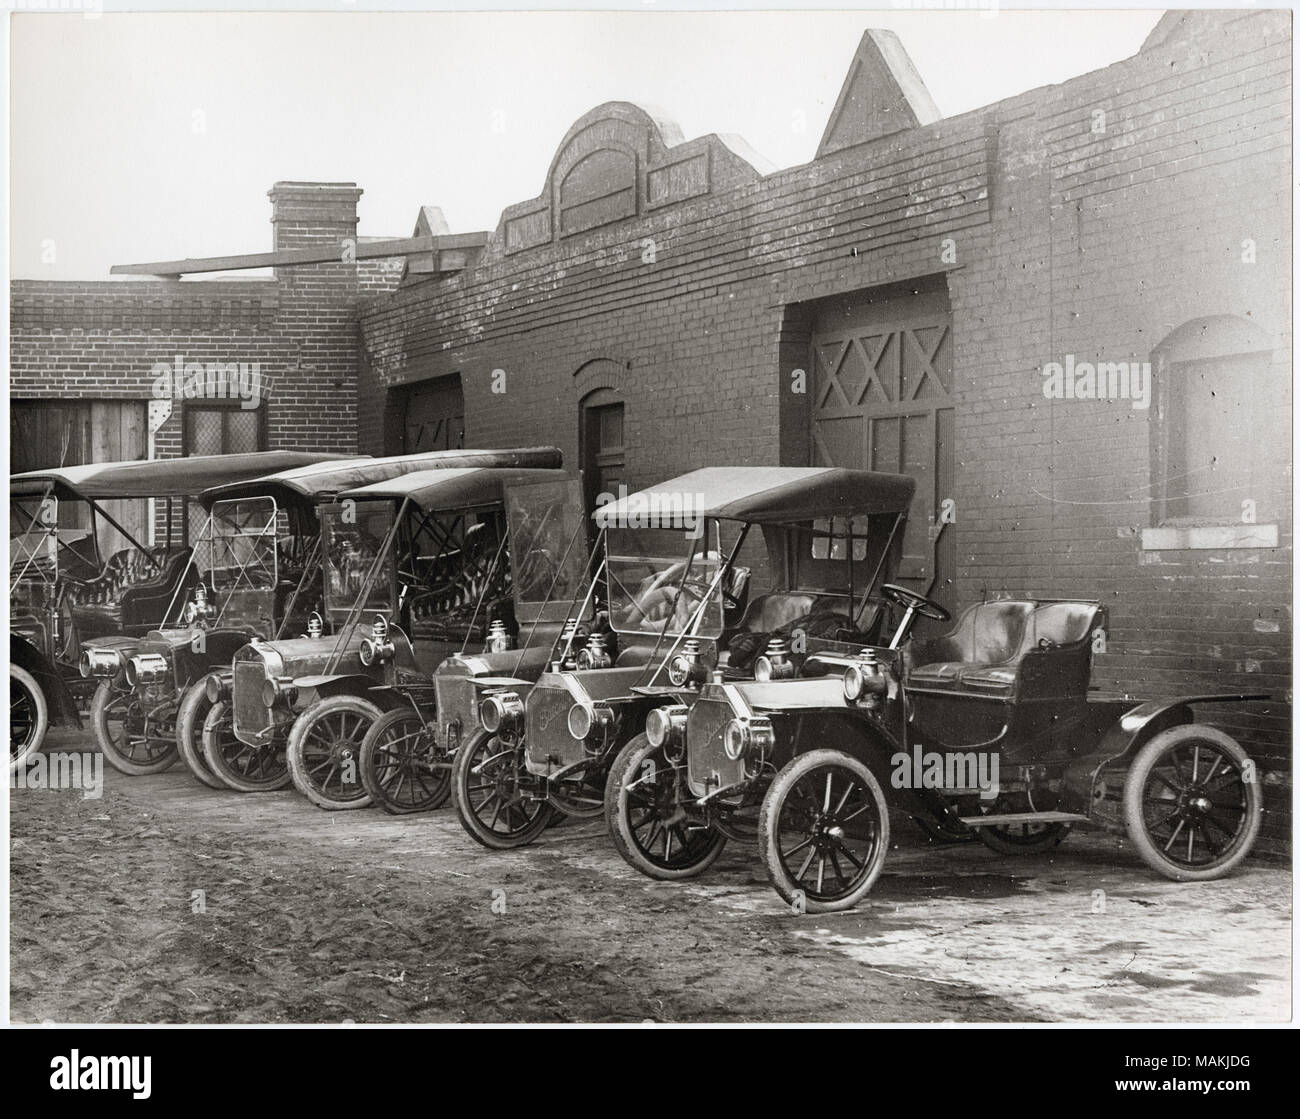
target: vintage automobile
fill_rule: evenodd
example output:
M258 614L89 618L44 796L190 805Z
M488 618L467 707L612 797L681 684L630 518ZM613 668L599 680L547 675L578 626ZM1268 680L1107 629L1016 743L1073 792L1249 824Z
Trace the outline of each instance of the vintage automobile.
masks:
M735 680L784 672L791 659L821 648L852 652L877 636L882 610L866 593L897 565L913 480L895 475L863 475L876 483L868 498L857 503L846 473L810 468L706 468L604 505L595 512L603 560L592 587L603 585L609 625L621 648L612 651L607 634L595 632L584 649L568 634L555 651L552 666L525 695L510 688L485 696L481 728L456 755L452 795L462 823L475 840L493 849L530 843L548 825L551 813L593 818L605 811L607 776L616 758L662 718L678 719L710 678ZM806 509L798 501L815 477L836 500L830 514ZM770 592L750 598L750 572L754 566L765 568ZM749 531L756 524L767 543L766 555ZM677 857L675 834L667 839L669 862Z
M159 626L134 642L121 641L111 650L88 644L82 651L81 674L100 680L92 705L92 722L99 745L114 767L129 774L155 773L169 767L178 752L197 781L221 790L230 787L209 769L201 751L201 729L211 706L204 684L207 674L228 668L235 653L254 637L276 638L286 631L302 632L312 612L319 609L321 575L315 502L319 496L394 467L367 456L337 456L209 489L197 497L208 515L189 559L194 578L182 579Z
M432 702L425 686L393 688L403 701L387 708L366 733L360 752L361 780L371 801L393 815L432 810L445 803L450 791L450 767L456 748L479 727L479 707L486 693L507 689L522 690L534 683L551 659L553 645L562 632L570 600L589 574L580 482L567 478L503 488L512 577L509 584L518 636L512 635L503 621L490 622L481 650L468 650L471 628L465 627L462 648L442 661L434 672ZM494 487L501 484L493 479L483 479Z
M80 725L81 707L89 701L97 682L79 675L80 649L86 643L108 651L157 626L181 584L194 578L187 544L187 500L209 486L317 461L331 456L299 452L267 452L259 454L200 456L178 459L98 463L33 471L11 477L10 651L11 709L11 767L39 749L50 723ZM108 508L110 502L149 499L155 504L148 534L161 537L156 544L139 541Z
M462 647L445 627L463 624L487 628L491 619L473 619L474 606L494 567L506 568L499 514L486 510L461 510L445 518L413 501L358 492L380 480L377 492L409 470L383 480L363 479L320 506L324 620L331 632L284 640L251 642L236 654L229 673L207 678L215 704L204 725L204 753L214 770L283 771L321 807L359 807L368 802L356 766L364 733L379 713L375 703L362 697L371 686L421 673L428 689L433 669L446 654ZM488 469L550 472L562 461L556 448L439 451L419 469L440 474L443 484ZM329 737L338 772L308 767L321 736ZM306 710L327 699L303 725L306 729L295 739L290 733ZM296 768L286 753L291 744L300 761Z
M1098 602L1037 599L981 601L965 610L949 633L929 640L910 639L916 619L951 620L943 607L910 588L885 583L880 594L902 612L888 643L867 642L854 655L817 651L783 679L706 685L691 708L656 725L610 780L611 823L627 861L655 878L697 875L715 858L738 808L761 795L757 842L776 891L800 913L848 909L867 894L879 876L889 847L891 807L925 820L949 835L971 830L995 852L1024 853L1053 848L1073 825L1091 823L1126 831L1139 855L1158 873L1178 881L1218 878L1248 854L1260 827L1263 776L1238 744L1219 729L1195 720L1194 707L1269 698L1245 694L1197 695L1143 703L1088 697L1091 657L1104 643L1106 612ZM656 831L674 830L688 841L675 862L667 860L650 839Z

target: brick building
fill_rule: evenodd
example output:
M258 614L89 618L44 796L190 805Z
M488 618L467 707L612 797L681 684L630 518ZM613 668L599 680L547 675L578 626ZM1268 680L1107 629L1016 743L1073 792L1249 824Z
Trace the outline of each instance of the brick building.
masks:
M207 403L156 410L155 453L196 450L196 433L263 440L269 446L398 452L460 441L482 446L555 441L584 473L591 496L622 481L637 487L704 464L828 463L907 471L920 479L903 574L958 607L985 596L1100 596L1110 611L1110 634L1093 679L1104 691L1148 696L1230 690L1273 693L1279 700L1222 712L1222 723L1248 743L1269 772L1264 850L1285 843L1290 785L1291 435L1290 13L1169 13L1132 59L956 117L942 120L895 37L869 31L859 45L813 162L772 172L732 136L683 139L674 126L624 102L598 106L562 138L536 198L508 207L491 234L456 241L428 208L417 227L438 245L421 259L281 267L273 282L13 285L15 422L40 423L50 408L105 410L147 408L150 363L180 353L262 361L272 385L256 421L201 418ZM276 248L336 244L357 234L352 184L277 184L272 193ZM936 553L930 531L944 509L955 519Z

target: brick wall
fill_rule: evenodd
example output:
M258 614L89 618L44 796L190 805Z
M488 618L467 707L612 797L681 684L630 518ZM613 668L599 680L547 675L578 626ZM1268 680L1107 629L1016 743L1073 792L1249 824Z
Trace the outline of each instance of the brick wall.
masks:
M1204 316L1233 315L1257 324L1275 340L1270 409L1280 419L1290 410L1289 16L1265 12L1225 15L1098 72L628 220L510 254L504 221L475 269L363 302L360 445L379 447L388 388L457 372L465 389L467 439L478 446L533 442L543 433L577 461L579 401L593 388L614 387L625 397L629 482L650 483L704 464L808 462L806 403L786 392L789 371L806 360L809 301L944 272L951 304L955 354L957 599L961 606L987 595L1100 596L1111 614L1108 650L1096 660L1095 683L1108 693L1156 697L1212 691L1264 692L1279 699L1210 713L1246 742L1267 772L1264 849L1280 850L1289 836L1291 586L1290 430L1281 419L1258 436L1277 462L1276 478L1259 486L1259 521L1277 525L1277 548L1144 549L1142 531L1155 523L1152 448L1164 419L1127 402L1046 400L1043 365L1072 353L1081 360L1146 361L1171 330ZM505 370L506 392L492 392L493 370ZM1247 238L1258 247L1252 264L1241 257Z
M48 282L16 280L11 287L11 393L15 399L68 398L153 399L153 367L158 361L258 363L263 377L266 440L270 449L356 450L357 304L360 293L394 290L400 277L401 261L343 262L345 243L356 238L356 202L362 192L351 184L279 183L270 191L275 248L339 247L340 263L280 268L273 280ZM182 454L182 399L155 434L158 458Z
M464 389L467 442L478 447L554 442L577 464L579 403L592 390L612 387L626 400L627 482L644 485L701 465L808 462L808 398L790 393L791 372L806 363L814 308L828 298L939 275L951 305L954 356L956 552L954 597L960 606L994 594L1102 598L1111 614L1107 651L1096 659L1095 683L1108 693L1154 697L1237 689L1280 697L1214 713L1251 748L1267 772L1264 850L1281 850L1289 834L1291 577L1290 440L1290 21L1286 12L1206 13L1159 37L1138 56L1065 83L839 151L805 166L762 175L720 136L681 142L636 108L617 102L586 114L563 140L542 196L509 208L475 264L458 274L398 286L400 262L335 263L280 270L273 283L13 284L14 396L147 396L150 365L182 353L210 360L261 360L273 380L267 422L271 447L382 450L400 411L399 389L431 378L458 374ZM1041 368L1070 354L1081 360L1147 361L1178 326L1217 315L1250 322L1272 339L1273 366L1257 423L1259 523L1277 527L1277 547L1147 548L1143 533L1158 523L1156 451L1171 421L1159 404L1045 399ZM584 142L604 136L636 155L637 212L560 237ZM357 236L355 185L280 183L271 191L277 247L340 245ZM158 435L163 454L180 448L175 415Z

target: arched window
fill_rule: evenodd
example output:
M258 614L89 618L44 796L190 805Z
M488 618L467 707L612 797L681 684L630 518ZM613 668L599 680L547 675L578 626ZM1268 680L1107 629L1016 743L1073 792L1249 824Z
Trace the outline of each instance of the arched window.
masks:
M1171 332L1151 353L1160 422L1154 459L1154 518L1157 525L1240 524L1247 501L1260 520L1276 517L1276 503L1289 485L1282 472L1291 445L1285 430L1289 405L1277 371L1272 368L1273 344L1266 332L1240 317L1225 315L1192 320Z

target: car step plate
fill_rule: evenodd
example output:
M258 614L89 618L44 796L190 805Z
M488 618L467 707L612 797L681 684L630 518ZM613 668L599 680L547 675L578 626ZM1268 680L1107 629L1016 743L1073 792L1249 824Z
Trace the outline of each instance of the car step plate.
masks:
M1041 812L1009 813L992 815L980 815L960 818L962 823L972 828L1028 823L1050 823L1087 822L1089 817L1074 813L1051 811Z

